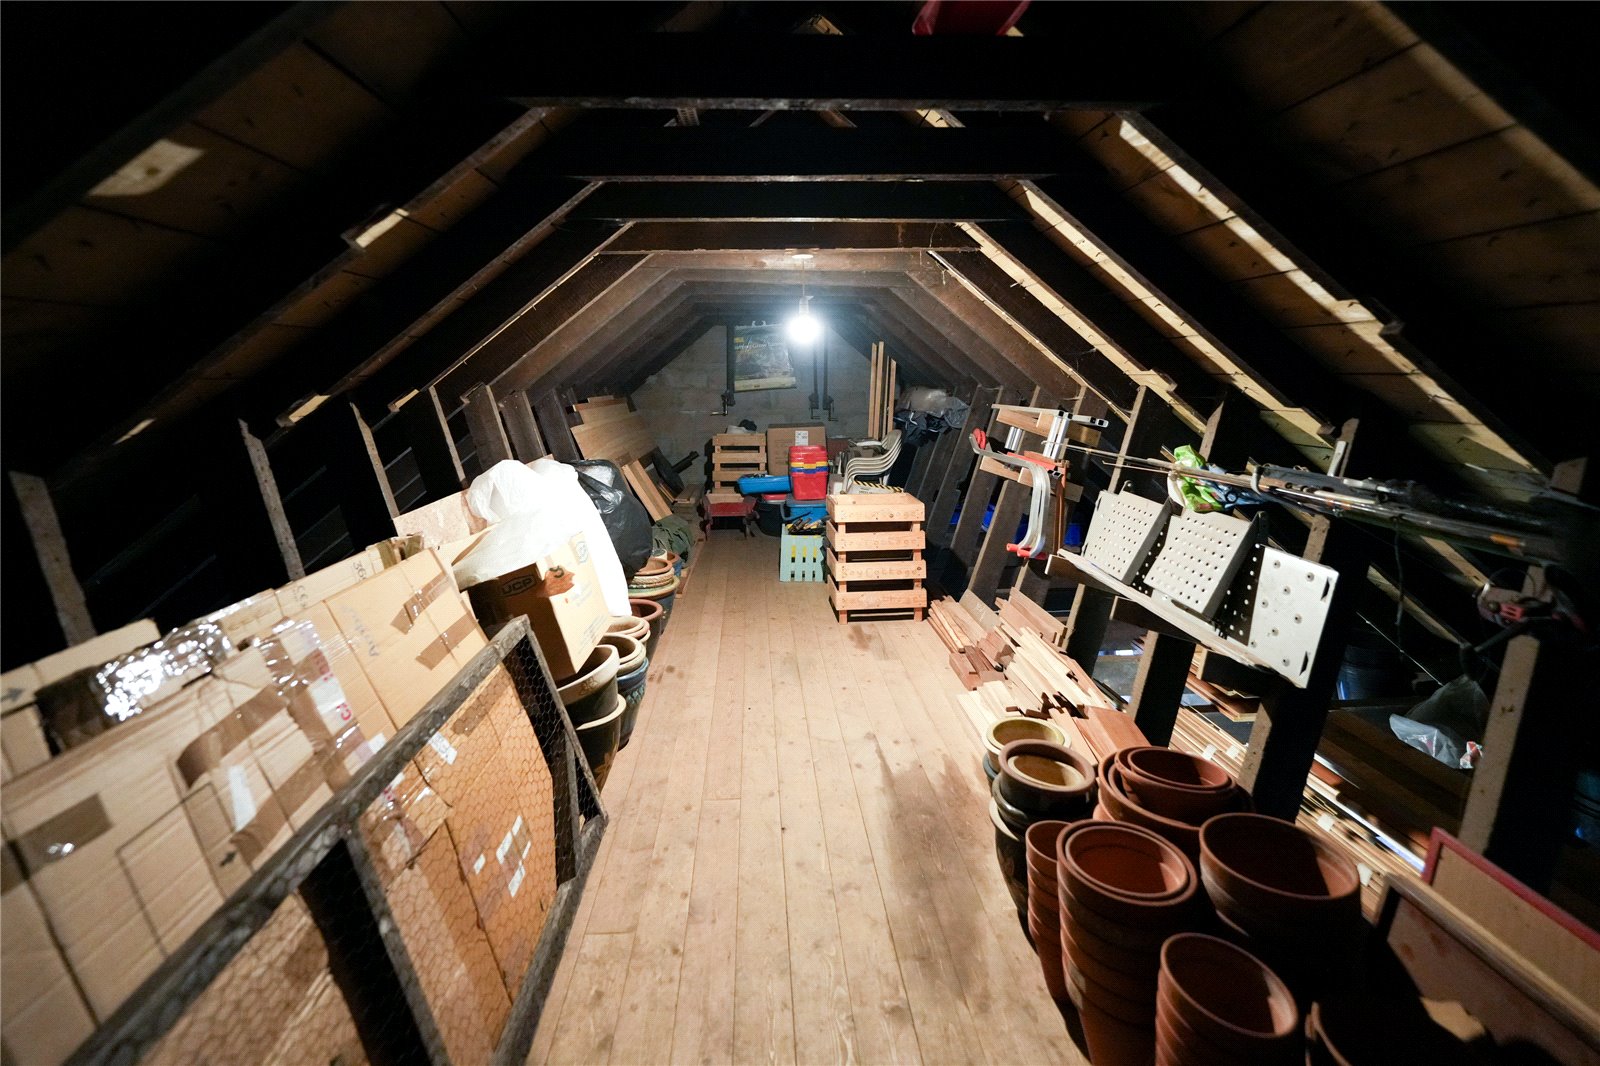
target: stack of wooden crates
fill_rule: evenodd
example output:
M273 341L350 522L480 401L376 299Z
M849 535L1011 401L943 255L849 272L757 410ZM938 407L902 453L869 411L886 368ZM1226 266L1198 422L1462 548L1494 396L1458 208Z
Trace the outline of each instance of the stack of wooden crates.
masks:
M827 500L826 553L830 601L842 623L859 614L909 613L920 622L926 609L924 504L912 495L900 493L831 494Z
M764 434L748 433L725 433L712 436L712 471L707 493L708 503L738 503L743 500L738 485L739 478L748 475L765 475L767 471L766 438Z

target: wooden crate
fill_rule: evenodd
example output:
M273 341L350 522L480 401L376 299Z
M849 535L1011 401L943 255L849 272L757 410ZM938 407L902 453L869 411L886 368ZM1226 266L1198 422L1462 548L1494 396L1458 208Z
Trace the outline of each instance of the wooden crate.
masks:
M717 434L712 439L712 468L709 484L713 491L724 493L738 493L738 479L744 476L766 474L766 447L764 435L746 434Z
M835 494L828 497L826 522L827 566L830 601L842 622L849 622L851 615L864 613L907 612L920 621L926 609L924 505L917 498L898 494Z

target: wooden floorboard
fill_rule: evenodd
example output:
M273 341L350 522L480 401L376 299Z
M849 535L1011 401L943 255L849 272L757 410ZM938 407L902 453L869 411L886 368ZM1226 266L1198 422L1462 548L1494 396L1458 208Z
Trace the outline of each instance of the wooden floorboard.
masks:
M955 699L962 690L932 629L916 622L837 623L822 584L780 584L777 540L718 531L705 545L652 664L634 740L619 756L601 796L611 819L536 1035L529 1063L1080 1063L1085 1061L1045 991L1038 967L995 866L986 790Z

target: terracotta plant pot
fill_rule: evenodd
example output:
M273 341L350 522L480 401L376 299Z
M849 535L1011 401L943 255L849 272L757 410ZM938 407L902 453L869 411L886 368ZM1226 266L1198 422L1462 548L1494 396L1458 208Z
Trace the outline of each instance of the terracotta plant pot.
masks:
M1069 980L1076 983L1083 997L1085 1007L1095 1003L1113 1017L1125 1023L1141 1027L1145 1032L1147 1040L1153 1041L1153 1026L1155 1011L1153 1000L1148 1004L1138 1000L1121 997L1094 983L1068 958L1064 964ZM1120 1061L1113 1059L1113 1063Z
M1151 959L1155 959L1161 945L1172 932L1159 926L1152 928L1133 927L1112 921L1073 898L1058 890L1058 905L1064 921L1075 922L1075 927L1106 941L1120 945L1125 950L1147 954Z
M1094 765L1089 760L1063 746L1045 741L1023 740L1007 744L998 757L1000 773L997 779L1002 795L1015 807L1036 817L1069 816L1076 818L1086 815L1093 807Z
M1091 987L1098 986L1115 995L1130 1002L1148 1002L1154 1006L1157 986L1157 965L1154 957L1119 957L1118 963L1108 962L1086 945L1068 921L1060 927L1061 948L1065 955L1085 977Z
M984 739L986 750L997 756L1006 744L1019 740L1042 740L1068 747L1068 739L1063 731L1052 722L1019 716L1008 716L993 722L985 733Z
M1143 807L1127 795L1122 783L1121 768L1113 758L1102 762L1099 773L1099 800L1114 820L1140 826L1156 833L1175 845L1193 861L1198 861L1200 850L1198 825L1162 816ZM1232 794L1232 802L1236 810L1248 803L1247 795L1236 788Z
M652 556L629 580L629 584L641 587L650 587L671 581L675 577L673 566L666 558Z
M646 643L647 657L653 659L659 639L665 623L665 612L659 604L651 600L630 596L630 607L634 616L642 619L650 626L650 635Z
M1200 831L1201 867L1218 888L1241 907L1240 914L1258 913L1279 926L1293 927L1299 921L1338 921L1339 913L1359 915L1360 876L1354 864L1329 842L1288 822L1257 813L1222 814L1207 821Z
M1043 820L1034 823L1027 828L1024 838L1030 862L1037 859L1053 873L1057 859L1057 844L1060 833L1068 827L1069 822L1058 820Z
M1153 1032L1149 1026L1126 1022L1109 1013L1103 1005L1085 996L1079 1011L1091 1062L1116 1066L1146 1066L1154 1062L1154 1045Z
M597 787L603 787L619 744L621 720L626 708L625 702L618 696L610 713L604 716L576 727L577 737L586 757Z
M560 684L558 694L573 724L579 726L609 714L617 698L616 680L618 657L617 648L603 643L598 645L586 660L580 673Z
M617 671L619 675L631 673L646 660L645 644L632 637L611 633L607 633L600 638L601 644L608 644L616 648L618 653Z
M1099 927L1100 932L1087 927L1069 912L1062 917L1063 938L1070 933L1071 943L1063 939L1063 947L1069 951L1082 951L1092 956L1103 966L1140 978L1149 985L1149 991L1154 997L1156 973L1159 967L1159 944L1152 946L1148 943L1129 944L1125 936L1126 926Z
M1163 748L1136 748L1120 753L1123 783L1131 799L1154 814L1180 821L1198 823L1232 808L1234 785L1232 778L1221 768L1197 757Z
M1162 947L1158 1000L1161 1010L1174 1016L1205 1041L1245 1061L1281 1061L1295 1057L1300 1033L1300 1014L1290 990L1274 972L1252 954L1215 937L1190 933L1172 936Z
M1251 1063L1256 1060L1241 1059L1236 1053L1228 1053L1205 1041L1192 1031L1185 1028L1168 1012L1163 1012L1159 1003L1155 1026L1157 1066L1211 1066L1217 1064Z

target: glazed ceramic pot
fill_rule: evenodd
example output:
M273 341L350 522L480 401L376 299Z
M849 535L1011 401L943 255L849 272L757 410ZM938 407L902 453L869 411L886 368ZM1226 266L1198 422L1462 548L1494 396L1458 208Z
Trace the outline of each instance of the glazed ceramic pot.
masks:
M661 606L652 600L630 596L629 602L634 616L643 619L650 627L650 635L646 642L646 653L648 658L653 658L665 623L665 613Z
M578 726L609 714L617 698L616 682L618 654L614 646L602 643L598 645L586 660L580 672L560 685L558 694L573 724Z
M672 581L675 577L673 565L665 558L653 556L629 579L629 585L640 587L655 587Z
M648 641L650 634L650 625L642 618L631 614L625 617L613 618L608 627L608 633L618 635L629 636L643 643Z
M1009 828L1003 819L995 803L991 800L990 815L995 831L995 841L997 864L1020 917L1025 914L1028 906L1028 894L1024 858L1024 845L1020 836Z
M627 674L619 674L617 681L618 694L625 700L626 708L621 723L620 746L625 747L631 738L646 689L646 681L649 664L647 659L641 658L635 668Z
M1026 830L1039 816L1033 813L1019 809L1010 803L1002 789L1002 777L997 777L991 785L991 798L999 813L999 816L1018 839L1020 848L1021 839Z
M619 676L634 671L646 658L644 643L632 637L611 633L607 633L600 638L600 642L615 647L618 652L618 660L617 671Z
M1066 734L1052 722L1019 716L1008 716L993 722L985 733L984 742L987 751L997 756L1006 745L1016 740L1038 740L1047 741L1067 747L1069 743Z
M1183 1041L1190 1030L1201 1042L1217 1047L1240 1062L1291 1061L1299 1054L1300 1015L1293 996L1283 981L1262 961L1238 947L1211 936L1187 932L1168 939L1161 951L1158 1003L1161 1011L1182 1025L1174 1033Z
M1061 745L1040 740L1020 740L1007 743L998 757L1000 772L996 780L1004 798L1015 807L1039 818L1062 817L1074 819L1086 816L1093 806L1094 766L1089 760Z
M611 711L604 716L577 726L576 730L578 739L598 788L603 786L620 743L621 720L627 706L620 696L616 696Z

